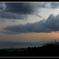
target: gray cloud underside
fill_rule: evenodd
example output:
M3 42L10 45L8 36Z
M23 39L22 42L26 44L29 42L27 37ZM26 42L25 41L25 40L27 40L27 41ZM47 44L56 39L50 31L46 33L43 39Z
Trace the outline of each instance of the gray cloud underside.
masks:
M2 3L1 1L0 6L0 18L9 19L20 19L18 20L22 19L27 18L28 15L34 15L34 14L39 17L42 17L36 13L38 13L39 6L38 8L38 3ZM40 7L43 7L43 4L40 3Z
M59 2L38 2L36 3L5 3L6 6L5 11L14 13L23 14L32 14L38 11L38 8L40 11L40 8L53 8L54 9L59 7Z
M45 7L45 3L41 3L43 2L39 3L5 3L7 7L5 9L6 12L9 12L21 14L32 14L38 11L39 7Z
M33 23L28 23L24 25L21 24L12 26L7 26L6 28L2 28L6 31L2 31L2 33L7 34L14 34L27 33L33 33L37 32L35 33L45 32L46 33L54 31L59 31L59 14L56 16L52 14L46 19L48 20L42 19L41 21Z
M55 9L59 7L59 3L53 2L55 3L49 2L45 2L31 3L23 3L25 2L19 3L14 3L8 2L10 3L4 2L5 3L1 2L0 3L0 18L9 19L20 19L18 20L22 19L27 18L28 15L35 15L39 17L41 17L41 16L37 14L39 13L41 8L50 8Z
M14 13L6 12L0 11L0 18L7 19L22 19L27 18L27 15L23 15Z

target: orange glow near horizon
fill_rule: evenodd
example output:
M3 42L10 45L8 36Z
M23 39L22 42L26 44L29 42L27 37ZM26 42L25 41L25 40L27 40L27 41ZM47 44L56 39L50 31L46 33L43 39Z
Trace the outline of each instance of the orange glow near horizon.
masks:
M50 33L28 33L16 34L10 34L12 35L6 34L2 34L0 35L0 39L6 39L7 41L16 42L32 42L45 41L50 41L51 39L56 40L54 39L59 39L59 33L57 31L56 33L54 32Z

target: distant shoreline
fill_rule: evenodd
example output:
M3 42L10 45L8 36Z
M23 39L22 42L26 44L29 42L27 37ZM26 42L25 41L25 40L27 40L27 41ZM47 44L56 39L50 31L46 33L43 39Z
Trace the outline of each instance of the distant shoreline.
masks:
M15 49L11 48L12 49L4 49L0 50L0 56L59 56L59 45L49 44L43 46L41 47L35 47L37 46L25 48L19 49L20 48Z
M37 46L35 47L42 46L45 44L41 44L31 43L12 43L8 42L10 43L6 42L8 43L4 42L1 42L0 45L0 50L3 49L10 49L12 45L12 47L13 49L22 48L32 47Z

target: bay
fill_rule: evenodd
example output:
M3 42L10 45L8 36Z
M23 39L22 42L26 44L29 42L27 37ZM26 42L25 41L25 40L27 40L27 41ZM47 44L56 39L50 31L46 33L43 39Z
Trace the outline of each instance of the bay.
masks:
M31 43L21 43L17 42L19 43L15 42L0 42L0 49L4 49L13 48L25 48L32 47L36 46L34 47L39 47L43 46L43 44L39 44Z

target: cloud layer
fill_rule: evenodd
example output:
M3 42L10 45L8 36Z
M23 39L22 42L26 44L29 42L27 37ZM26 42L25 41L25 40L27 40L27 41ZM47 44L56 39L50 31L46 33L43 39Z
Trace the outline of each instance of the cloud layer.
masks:
M22 15L14 13L6 12L0 11L0 18L7 19L23 19L28 17L26 15Z
M50 8L54 9L59 8L59 2L55 3L57 2L52 3L54 2L51 2Z
M5 3L7 7L5 9L6 12L10 12L20 14L32 14L36 11L38 10L35 10L39 8L36 6L36 3Z
M2 28L6 31L2 31L2 33L7 34L14 34L27 33L33 33L37 32L35 33L45 32L46 33L54 31L59 31L59 14L55 16L56 15L51 14L47 19L48 20L42 19L41 21L33 23L28 23L24 25L21 24L12 26L7 26L6 28Z
M22 3L18 2L19 3L13 2L8 2L10 3L6 2L0 2L0 18L7 19L17 19L22 20L20 19L25 20L23 19L28 17L28 15L35 15L39 17L41 17L41 16L37 14L39 13L41 8L50 8L55 9L59 7L59 3L57 2L52 3L54 2L38 2L36 3L32 2L32 3L20 2Z
M24 2L20 3L10 3L4 2L6 3L0 3L0 18L9 19L17 19L21 20L19 19L25 20L23 19L28 17L28 15L33 15L38 13L38 7L39 9L38 4L39 3L22 3ZM40 17L42 16L37 15ZM41 3L40 2L40 4L41 4Z

